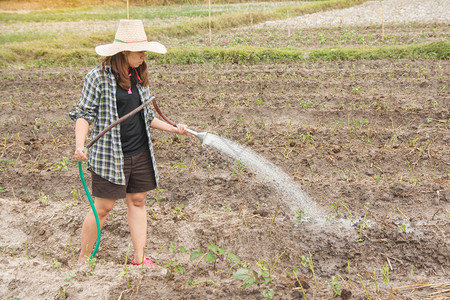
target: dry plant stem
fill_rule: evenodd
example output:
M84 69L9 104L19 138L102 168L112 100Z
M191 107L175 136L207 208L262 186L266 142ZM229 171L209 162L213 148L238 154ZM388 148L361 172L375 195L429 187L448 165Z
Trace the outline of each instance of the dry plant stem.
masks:
M143 270L145 257L145 247L143 247L142 263L141 268L141 276L143 274Z
M348 278L349 282L351 282L351 278L350 267L349 259L348 262Z
M397 210L403 215L405 219L409 221L409 219L397 206Z
M277 216L280 206L280 204L278 204L277 207L277 209L274 214L272 219L271 226L269 232L269 236L271 236L271 233L272 227L274 223L274 221Z
M360 274L357 274L357 275L359 278L365 292L368 300L369 299L370 299L369 295L364 284L362 280L362 278Z
M385 223L386 218L388 213L391 208L391 204L387 210L382 222L382 225L386 224Z
M302 291L303 296L304 297L302 298L306 300L306 297L304 289L300 281L295 272L295 270L293 270L293 273Z
M207 252L208 253L204 253L197 262L194 268L195 269L196 269L201 260L209 253Z
M442 234L445 241L446 237L444 233L437 225L438 224L434 224L434 225Z
M156 266L158 261L159 255L161 252L163 248L167 243L163 244L160 248L155 261L155 264Z
M313 266L312 257L311 253L309 251L309 256L310 256L308 261L310 266L311 272L312 270L313 279L317 288L318 289L319 289L318 284L316 279L314 270Z
M124 265L125 269L126 278L127 282L127 288L129 288L129 279L128 275L127 264L128 256L130 248L130 243L129 243L127 251Z
M387 261L389 265L390 270L393 271L393 268L388 257L386 257Z
M282 256L283 256L286 251L283 251L276 260L272 267L271 269L270 267L269 275L269 279L270 277L272 272L276 265L278 261L281 257Z

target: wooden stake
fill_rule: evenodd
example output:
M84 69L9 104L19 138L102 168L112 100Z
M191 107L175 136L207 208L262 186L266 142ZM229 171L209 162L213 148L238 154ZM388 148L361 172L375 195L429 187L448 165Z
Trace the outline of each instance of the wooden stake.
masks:
M384 40L384 34L385 36L384 31L384 9L381 1L380 0L382 15L382 40Z
M130 19L129 14L129 0L127 0L127 19Z
M211 21L211 0L208 0L209 10L209 42L210 46L212 42L212 36Z

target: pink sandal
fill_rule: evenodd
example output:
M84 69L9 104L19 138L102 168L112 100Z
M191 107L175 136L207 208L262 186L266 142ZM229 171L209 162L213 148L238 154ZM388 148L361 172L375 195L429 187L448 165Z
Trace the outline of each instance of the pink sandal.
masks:
M143 264L149 267L155 267L155 265L151 260L150 258L145 258L143 262L139 263L136 263L134 259L134 257L131 261L131 264L134 265L141 265Z

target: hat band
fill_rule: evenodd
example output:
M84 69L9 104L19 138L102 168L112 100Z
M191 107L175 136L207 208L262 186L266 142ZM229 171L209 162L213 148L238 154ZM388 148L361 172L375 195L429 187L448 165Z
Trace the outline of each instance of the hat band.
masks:
M115 42L126 43L126 44L131 43L138 43L147 42L147 40L136 41L132 41L128 42L117 39L114 39Z

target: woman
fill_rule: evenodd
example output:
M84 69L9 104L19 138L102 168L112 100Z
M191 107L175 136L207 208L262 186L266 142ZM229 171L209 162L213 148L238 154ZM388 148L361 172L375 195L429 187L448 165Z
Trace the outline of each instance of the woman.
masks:
M148 42L141 20L121 20L113 43L95 47L97 54L106 57L101 64L92 70L86 75L81 98L76 107L69 113L72 120L76 121L75 130L76 142L75 159L80 162L88 160L88 168L92 174L92 194L95 198L95 204L101 227L114 205L115 200L124 198L127 206L127 217L134 250L134 257L130 263L137 265L144 264L153 268L154 264L149 258L143 258L147 232L147 215L145 205L145 199L148 191L157 187L158 177L151 141L150 128L154 128L183 135L186 131L187 126L182 124L174 127L154 117L152 110L147 105L142 111L115 127L96 142L89 150L89 159L83 151L90 123L94 123L92 137L97 135L112 122L131 111L150 98L148 74L145 59L145 51L166 54L166 48L158 42ZM84 221L81 234L81 250L78 263L86 261L92 251L96 241L96 224L94 214L90 210Z

